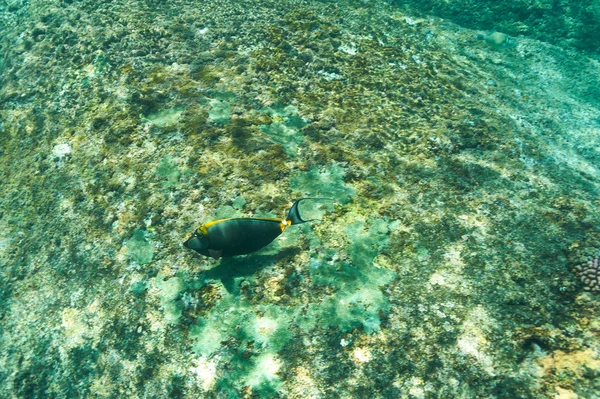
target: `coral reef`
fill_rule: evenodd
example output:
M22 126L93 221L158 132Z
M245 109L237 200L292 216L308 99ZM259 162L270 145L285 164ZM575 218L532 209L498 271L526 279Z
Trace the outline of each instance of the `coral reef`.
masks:
M586 263L575 266L574 270L584 285L584 289L587 291L592 291L596 292L600 291L600 272L599 259L596 255L596 257L590 258Z
M560 32L545 41L535 40L563 14L524 20L532 33L519 32L517 25L464 27L379 1L118 0L112 1L12 0L0 6L0 300L0 398L130 398L503 398L596 397L600 370L600 298L573 268L598 255L600 236L600 125L599 64L590 54L591 42L564 43ZM230 217L282 217L295 199L306 196L333 198L304 210L317 220L289 228L270 245L250 255L213 261L181 247L189 232L209 220ZM495 28L514 37L516 46L498 51L474 39L479 31Z

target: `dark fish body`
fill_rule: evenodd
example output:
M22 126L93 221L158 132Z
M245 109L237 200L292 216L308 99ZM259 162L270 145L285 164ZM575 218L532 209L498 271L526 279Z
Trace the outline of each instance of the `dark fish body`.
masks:
M203 255L216 259L252 253L268 245L284 231L289 225L303 223L308 221L301 218L298 208L298 202L309 198L304 198L296 201L289 210L285 219L269 218L234 218L217 220L206 223L196 230L190 238L183 245Z
M215 256L209 252L212 248L215 251L222 251L219 255L223 257L242 255L257 251L270 243L281 234L286 226L281 219L237 218L231 218L210 222L200 227L199 231L206 231L205 237L208 237L208 247L198 252L206 256Z

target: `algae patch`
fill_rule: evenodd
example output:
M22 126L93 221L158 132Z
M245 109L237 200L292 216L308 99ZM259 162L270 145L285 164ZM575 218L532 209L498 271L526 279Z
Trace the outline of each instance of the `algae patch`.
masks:
M336 293L326 298L319 305L311 304L311 312L325 323L333 327L338 327L342 331L348 331L362 326L368 334L379 330L381 321L380 315L389 313L389 302L386 296L380 291L382 286L392 281L397 277L396 273L390 270L376 265L375 260L379 254L387 245L389 241L389 234L397 228L398 222L389 222L384 219L373 219L368 221L370 226L366 231L364 222L360 221L348 226L346 230L346 234L350 242L348 253L352 262L340 262L329 260L334 259L335 251L331 250L323 251L319 257L311 260L309 271L312 281L318 285L328 285L339 289Z
M177 323L182 314L182 307L177 301L181 293L185 290L186 286L184 280L178 276L167 279L165 276L158 276L155 280L155 285L160 291L159 297L167 323Z
M214 354L219 352L218 358L229 364L236 364L234 368L217 382L222 392L235 392L241 382L262 392L261 397L267 397L281 382L278 373L282 365L277 355L292 338L291 327L294 317L301 309L270 305L256 306L231 294L223 292L224 296L209 313L194 326L190 332L189 336L193 341L192 350L202 358L213 358ZM222 343L233 340L240 344L231 349L224 349L221 353Z
M166 109L150 114L145 118L151 122L155 125L160 127L164 127L174 125L177 123L184 110L184 107L176 107L172 108Z
M244 207L246 203L246 200L241 196L237 196L232 203L232 207L237 210L242 210Z
M286 107L278 107L268 108L266 112L270 114L273 121L267 125L265 124L260 126L260 130L265 134L269 136L273 142L282 145L286 153L290 156L294 156L298 154L299 148L304 139L300 129L308 124L298 113L298 109L290 105Z
M218 124L224 124L229 121L231 115L231 111L230 106L228 102L214 99L210 101L210 108L208 112L208 121Z
M167 188L176 187L179 181L181 174L181 172L178 167L176 160L168 155L164 156L156 169L156 174L162 181L163 188Z
M136 228L133 235L125 244L128 249L128 257L135 262L141 265L147 264L151 262L153 258L154 252L154 246L148 241L147 236L148 233L142 229Z
M346 173L343 167L336 164L332 164L323 170L314 167L309 172L298 172L290 177L290 185L291 189L303 193L304 196L311 197L325 197L334 199L344 204L349 203L352 197L356 196L356 191L353 187L345 185L344 180Z

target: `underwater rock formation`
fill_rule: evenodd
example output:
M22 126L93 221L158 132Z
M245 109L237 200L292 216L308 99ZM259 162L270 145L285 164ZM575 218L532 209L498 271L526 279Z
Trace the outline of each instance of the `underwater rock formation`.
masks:
M470 28L394 6L386 1L117 0L113 1L11 0L0 7L0 260L0 397L29 398L491 398L594 397L598 392L600 299L572 269L589 254L598 255L599 229L600 68L593 56L499 26ZM283 218L296 197L334 197L316 221L291 228L259 251L216 261L187 250L180 244L203 222L225 218ZM519 38L517 47L497 52L473 39L479 30L495 28Z

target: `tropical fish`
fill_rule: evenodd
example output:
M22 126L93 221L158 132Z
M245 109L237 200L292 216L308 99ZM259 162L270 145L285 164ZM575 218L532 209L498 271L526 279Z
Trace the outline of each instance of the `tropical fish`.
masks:
M306 220L302 219L297 205L304 200L317 198L303 198L295 201L284 219L274 218L235 218L221 219L208 222L199 227L183 245L203 255L217 260L222 257L228 257L252 253L266 246L276 238L289 226L308 222L315 219Z
M476 39L485 41L488 45L496 49L503 49L507 48L516 47L516 44L513 38L506 34L497 31L493 31L488 34L479 33L476 37Z

